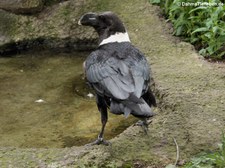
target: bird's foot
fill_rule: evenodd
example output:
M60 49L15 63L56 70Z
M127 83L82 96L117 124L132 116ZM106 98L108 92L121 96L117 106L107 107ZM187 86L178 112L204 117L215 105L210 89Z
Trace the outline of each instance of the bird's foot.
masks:
M146 135L147 133L148 135L148 126L152 121L153 120L149 120L145 119L146 120L139 120L136 124L135 122L134 126L141 126L143 129Z
M100 145L100 144L108 146L112 144L111 143L107 141L102 138L98 138L98 139L93 142L92 142L88 144L87 145L87 146Z

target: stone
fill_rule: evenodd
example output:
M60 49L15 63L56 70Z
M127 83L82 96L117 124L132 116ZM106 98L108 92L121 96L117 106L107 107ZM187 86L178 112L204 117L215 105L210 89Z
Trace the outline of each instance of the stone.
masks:
M85 28L77 24L80 17L84 12L82 11L88 11L90 7L94 1L88 0L71 0L59 2L53 5L45 6L44 10L41 11L37 14L31 14L27 15L21 14L16 14L0 9L0 56L5 55L12 54L25 49L25 50L34 48L38 47L47 49L51 49L63 51L80 50L88 50L96 48L97 42L97 34L93 29L89 28ZM2 0L0 0L0 4L3 4ZM16 0L8 0L12 2ZM46 5L46 0L44 2Z
M20 14L31 14L39 12L43 9L43 5L44 5L42 0L2 0L4 1L0 1L0 9L2 9L13 13Z

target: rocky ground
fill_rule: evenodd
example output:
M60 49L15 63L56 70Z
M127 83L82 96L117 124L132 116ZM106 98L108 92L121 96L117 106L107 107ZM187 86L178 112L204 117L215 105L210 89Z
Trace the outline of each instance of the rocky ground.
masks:
M56 49L77 50L85 50L92 49L97 45L94 45L97 36L95 32L91 29L85 32L82 28L77 25L78 19L85 11L89 11L89 8L95 8L93 2L89 0L78 0L64 1L56 0L56 2L59 1L59 3L53 4L46 6L40 5L42 10L33 14L26 13L14 14L19 9L15 9L10 13L12 5L7 8L7 4L14 3L15 0L10 0L3 3L2 1L0 4L0 18L1 22L0 27L0 54L3 55L15 53L21 50L26 50L30 48L52 49ZM17 5L19 6L18 8L23 12L23 8L19 8L21 6L20 1L27 2L30 6L24 6L27 10L30 8L31 11L34 11L34 7L31 5L35 5L41 0L35 0L31 1L27 0L19 0ZM49 1L51 0L44 0ZM33 2L34 4L30 3Z
M10 0L6 1L1 1L0 4L0 9L2 9L13 13L20 14L31 14L39 12L43 9L44 3L44 1L40 0L29 0L31 1L23 0Z
M120 135L110 140L112 146L98 146L90 147L86 146L58 149L36 149L0 148L0 163L2 167L95 167L138 167L161 168L176 161L176 147L174 140L175 138L180 150L179 160L181 164L197 153L207 150L215 150L220 139L222 131L224 130L225 113L224 104L225 96L224 92L225 76L225 65L221 63L210 63L199 56L191 45L176 39L169 32L170 27L164 20L159 18L158 13L158 8L151 5L145 0L136 1L134 0L115 1L106 0L102 1L98 0L90 8L86 8L86 12L92 10L103 11L110 10L116 12L124 22L129 32L132 42L144 52L151 65L154 80L153 87L156 94L159 107L154 109L157 114L149 128L149 133L147 136L143 133L142 129L136 126L131 126ZM83 28L84 32L90 29Z

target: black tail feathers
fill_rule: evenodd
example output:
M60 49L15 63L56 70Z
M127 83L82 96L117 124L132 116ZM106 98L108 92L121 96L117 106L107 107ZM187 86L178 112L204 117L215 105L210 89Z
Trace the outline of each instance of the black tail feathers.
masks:
M110 106L110 111L115 114L124 114L126 118L127 117L131 114L137 117L146 118L148 118L154 116L154 114L149 106L145 101L143 98L138 99L137 97L138 101L125 100L123 101L116 101L112 100Z

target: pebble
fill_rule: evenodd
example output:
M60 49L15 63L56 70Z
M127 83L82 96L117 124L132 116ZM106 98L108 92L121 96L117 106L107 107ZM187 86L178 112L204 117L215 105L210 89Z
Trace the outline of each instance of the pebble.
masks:
M35 100L35 103L44 103L46 102L42 99L37 99L39 100Z

